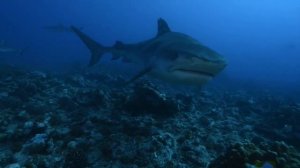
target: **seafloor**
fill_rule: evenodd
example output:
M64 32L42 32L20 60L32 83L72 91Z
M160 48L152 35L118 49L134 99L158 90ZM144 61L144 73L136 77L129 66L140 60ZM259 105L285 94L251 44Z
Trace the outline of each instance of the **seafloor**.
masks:
M125 81L122 77L115 75L91 72L58 75L37 71L23 70L3 65L0 69L0 167L9 168L17 168L21 167L32 168L82 168L86 167L97 168L136 168L140 167L159 168L232 168L257 167L300 168L300 155L299 151L300 143L300 103L273 95L269 92L252 92L245 90L219 90L213 87L200 90L192 89L173 89L167 85L144 79L127 86L121 85Z

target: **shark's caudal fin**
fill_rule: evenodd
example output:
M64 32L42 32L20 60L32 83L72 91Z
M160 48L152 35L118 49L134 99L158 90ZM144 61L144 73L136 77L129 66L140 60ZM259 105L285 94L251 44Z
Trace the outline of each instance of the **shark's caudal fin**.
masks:
M89 64L89 66L93 66L94 65L98 62L102 55L108 51L108 48L104 47L100 44L98 43L87 35L80 30L80 29L73 26L71 26L72 31L74 31L87 47L90 50L91 54L91 58Z

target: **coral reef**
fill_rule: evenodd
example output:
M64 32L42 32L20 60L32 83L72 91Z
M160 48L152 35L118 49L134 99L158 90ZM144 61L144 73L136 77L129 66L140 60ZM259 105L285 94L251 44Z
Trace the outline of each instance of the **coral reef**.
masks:
M295 148L286 144L282 142L275 141L270 143L261 143L258 145L251 143L238 143L233 145L223 154L216 159L211 163L210 168L224 168L233 167L237 168L256 167L264 167L262 166L267 163L273 166L271 167L286 168L293 168L300 167L300 155Z
M125 81L123 77L116 77L108 73L104 75L94 73L55 75L37 71L28 71L16 69L12 67L1 67L0 75L0 167L14 168L21 167L63 167L67 168L98 167L197 167L210 168L243 167L260 166L266 162L279 167L288 168L299 167L300 160L298 151L300 135L300 127L298 121L300 117L300 104L296 102L286 102L283 98L272 96L268 93L255 94L244 90L230 91L217 90L213 88L208 88L200 90L171 87L155 81L140 81L128 86L123 86L119 84Z

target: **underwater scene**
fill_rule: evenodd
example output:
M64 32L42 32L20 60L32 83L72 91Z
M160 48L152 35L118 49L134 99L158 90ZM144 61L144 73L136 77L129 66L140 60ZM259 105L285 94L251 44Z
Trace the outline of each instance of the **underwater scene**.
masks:
M163 0L24 0L0 0L0 168L300 168L300 0Z

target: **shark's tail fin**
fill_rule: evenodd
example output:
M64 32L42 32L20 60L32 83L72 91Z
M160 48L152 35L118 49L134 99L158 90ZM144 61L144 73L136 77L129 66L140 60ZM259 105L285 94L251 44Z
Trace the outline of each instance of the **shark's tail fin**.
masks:
M91 58L89 64L89 66L92 66L96 64L104 53L108 52L108 48L107 47L103 47L102 45L98 43L87 35L80 30L80 29L73 26L71 26L72 31L74 31L87 47L90 50L91 54Z

